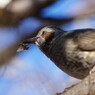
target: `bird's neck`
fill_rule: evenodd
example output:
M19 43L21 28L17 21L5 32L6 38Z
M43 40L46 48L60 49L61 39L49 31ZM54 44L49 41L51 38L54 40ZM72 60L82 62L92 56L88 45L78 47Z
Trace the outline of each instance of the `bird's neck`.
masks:
M50 47L51 47L53 42L60 36L62 35L63 31L60 31L58 35L57 34L49 40L44 43L43 45L39 46L40 50L47 56L49 57Z
M51 43L46 43L44 44L40 47L39 47L41 51L45 54L46 54L47 57L48 55L48 53L50 46Z

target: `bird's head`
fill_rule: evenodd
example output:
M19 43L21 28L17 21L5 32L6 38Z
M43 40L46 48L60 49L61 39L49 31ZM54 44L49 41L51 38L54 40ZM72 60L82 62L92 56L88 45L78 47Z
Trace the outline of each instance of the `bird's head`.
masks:
M32 38L32 41L36 41L35 42L39 47L44 45L47 44L47 45L52 41L55 36L58 36L56 35L60 32L62 32L62 30L55 26L47 26L43 28L42 28L38 33L36 37Z

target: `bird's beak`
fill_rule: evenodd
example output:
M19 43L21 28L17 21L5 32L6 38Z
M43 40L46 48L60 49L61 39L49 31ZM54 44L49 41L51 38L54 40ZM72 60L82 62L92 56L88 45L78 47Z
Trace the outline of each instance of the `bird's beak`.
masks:
M25 44L35 44L35 40L36 42L39 37L34 37L32 38L31 38L23 42Z
M34 37L30 39L31 41L31 43L35 43L35 40L36 42L39 37Z

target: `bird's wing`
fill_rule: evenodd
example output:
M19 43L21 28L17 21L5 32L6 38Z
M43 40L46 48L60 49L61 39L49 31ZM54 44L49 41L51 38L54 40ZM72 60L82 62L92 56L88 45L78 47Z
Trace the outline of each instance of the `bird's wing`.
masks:
M95 31L88 31L90 32L86 32L82 33L75 38L75 40L77 43L79 48L83 50L92 50L90 51L95 50Z

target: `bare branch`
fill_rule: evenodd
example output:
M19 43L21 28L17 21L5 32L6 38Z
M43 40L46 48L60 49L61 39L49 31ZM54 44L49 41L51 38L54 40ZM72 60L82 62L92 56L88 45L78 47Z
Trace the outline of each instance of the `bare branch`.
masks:
M67 91L57 95L95 95L95 71L94 73L88 76L82 81L78 84L71 88Z
M39 14L40 10L45 7L55 2L56 1L58 0L14 0L8 4L4 9L0 9L0 26L12 26L16 25L19 21L27 17L34 16L40 15Z

